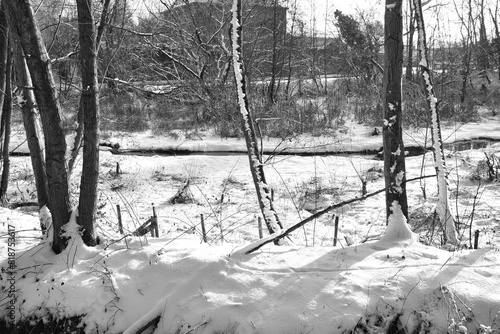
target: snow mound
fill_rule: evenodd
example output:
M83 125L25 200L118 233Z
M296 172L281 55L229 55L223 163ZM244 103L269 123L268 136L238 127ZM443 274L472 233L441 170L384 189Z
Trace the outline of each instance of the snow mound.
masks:
M129 333L149 325L156 329L154 333L210 333L219 332L250 333L291 333L295 332L340 333L361 326L372 329L398 323L409 330L425 324L437 333L446 333L449 326L464 327L476 332L480 326L495 326L492 315L500 310L500 295L496 293L500 275L500 253L486 250L471 250L451 253L412 242L395 243L391 248L383 247L388 242L380 241L342 248L320 247L299 247L267 245L251 256L235 250L235 245L209 246L194 241L157 239L140 244L136 238L129 238L127 248L125 243L88 248L81 242L75 212L65 228L66 235L71 238L66 250L56 256L44 242L19 253L18 264L17 296L18 300L17 321L35 316L41 318L80 316L86 332ZM412 235L405 235L400 241L412 240Z

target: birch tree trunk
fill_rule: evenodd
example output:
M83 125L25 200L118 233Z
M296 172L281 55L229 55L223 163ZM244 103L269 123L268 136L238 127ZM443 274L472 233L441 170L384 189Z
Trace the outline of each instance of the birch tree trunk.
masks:
M29 0L5 0L6 8L9 15L12 28L19 37L33 83L35 97L40 114L43 128L46 152L46 168L49 193L49 207L52 217L52 225L54 229L54 236L52 247L55 253L59 253L66 247L67 241L61 234L61 227L69 221L71 206L70 201L65 157L66 149L66 142L61 120L60 107L52 74L51 63L35 19L33 10Z
M33 170L37 192L37 197L38 205L40 209L44 206L49 204L49 200L46 170L45 163L45 155L43 143L43 135L40 128L39 117L35 107L34 97L31 89L32 85L25 59L19 45L15 50L15 58L16 76L17 86L21 88L18 94L18 101L23 117L23 122Z
M412 0L414 4L416 23L418 34L418 50L420 62L419 64L423 79L429 109L431 118L431 129L434 160L437 177L438 199L436 210L445 233L446 242L454 245L458 244L457 234L455 226L455 221L451 212L448 194L448 182L445 158L443 151L442 141L437 100L434 90L432 78L429 68L428 50L426 40L426 36L422 9L421 0Z
M402 81L403 59L403 36L402 13L402 0L386 0L385 11L385 22L384 26L385 44L385 64L383 82L385 99L384 110L383 142L384 154L384 169L386 192L386 200L387 224L392 220L390 216L401 217L395 210L400 210L406 220L395 222L399 225L398 229L407 232L408 228L406 223L408 216L408 209L406 187L405 151L402 136Z
M260 208L265 222L270 234L274 233L283 227L273 206L269 187L266 182L263 166L260 156L255 133L253 122L248 105L248 99L246 93L246 86L241 57L242 34L241 15L241 0L233 0L231 28L233 66L236 84L239 110L242 116L242 128L246 143L249 158L250 168L254 183Z

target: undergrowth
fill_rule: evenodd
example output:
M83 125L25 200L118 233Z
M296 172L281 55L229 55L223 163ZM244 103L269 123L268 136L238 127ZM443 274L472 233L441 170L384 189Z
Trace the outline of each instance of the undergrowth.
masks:
M480 322L476 313L462 299L457 292L453 291L447 286L441 285L430 295L425 296L422 300L425 301L417 308L409 309L404 307L404 301L402 307L394 307L384 302L372 312L370 312L360 317L354 326L343 330L341 334L365 334L369 333L386 334L428 334L432 333L463 334L471 333L484 334L500 334L500 310L493 309L490 311L498 313L489 314L487 318L483 313L482 319L488 318L489 322L485 324ZM445 315L443 318L439 315Z
M47 316L42 318L34 317L29 317L20 321L13 326L8 323L5 319L0 319L0 333L19 334L65 334L85 334L85 325L84 321L85 315L69 317L62 317L60 318L53 315L47 310Z

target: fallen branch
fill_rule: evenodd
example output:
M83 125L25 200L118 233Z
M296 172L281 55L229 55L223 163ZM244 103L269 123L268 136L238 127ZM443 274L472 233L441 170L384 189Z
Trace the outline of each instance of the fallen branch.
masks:
M261 242L258 242L251 247L245 248L243 254L250 254L259 249L265 245L272 242L278 241L297 229L310 222L331 211L335 209L354 202L361 201L379 194L385 191L385 188L384 188L360 197L356 197L339 203L333 204L318 212L305 219L286 229L281 230L267 238L261 240ZM405 182L406 183L413 181L431 177L436 177L436 175L428 175L410 179Z
M142 236L152 231L153 227L153 217L150 218L132 233L132 235L137 236Z
M152 237L159 237L157 217L155 213L154 214L154 215L148 219L148 220L132 233L133 236L143 236L149 232L151 232Z
M155 330L158 326L160 320L165 311L167 304L167 297L165 297L157 303L151 310L135 322L126 330L122 334L138 334L149 333ZM208 324L212 319L207 319L189 330L182 333L191 333L204 326ZM176 333L180 332L178 329Z

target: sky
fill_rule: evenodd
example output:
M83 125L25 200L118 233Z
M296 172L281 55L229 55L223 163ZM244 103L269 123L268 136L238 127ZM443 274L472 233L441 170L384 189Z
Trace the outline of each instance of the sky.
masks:
M298 0L299 7L309 25L310 30L315 17L316 19L315 26L318 31L325 31L325 27L328 35L335 31L332 20L335 10L339 10L346 14L355 15L361 11L365 11L371 14L378 20L383 21L383 6L380 0L351 0L347 1L343 0ZM325 22L325 13L326 15L326 25Z

